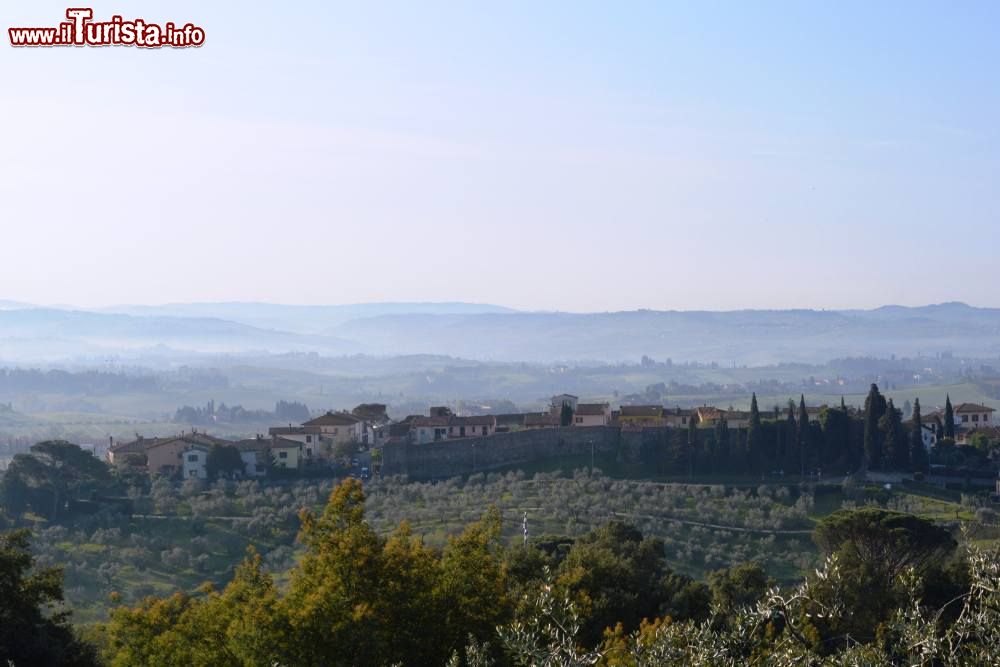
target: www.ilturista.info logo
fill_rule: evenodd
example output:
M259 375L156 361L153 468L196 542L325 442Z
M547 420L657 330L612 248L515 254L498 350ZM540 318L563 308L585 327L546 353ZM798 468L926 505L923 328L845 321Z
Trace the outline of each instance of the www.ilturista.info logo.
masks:
M176 48L199 47L203 45L206 37L204 29L191 23L180 26L170 21L162 25L147 22L143 19L125 20L117 14L107 21L93 22L93 10L89 8L70 8L65 11L67 20L56 27L12 27L8 29L11 46L19 47L90 46L134 46L148 48L158 48L169 47Z

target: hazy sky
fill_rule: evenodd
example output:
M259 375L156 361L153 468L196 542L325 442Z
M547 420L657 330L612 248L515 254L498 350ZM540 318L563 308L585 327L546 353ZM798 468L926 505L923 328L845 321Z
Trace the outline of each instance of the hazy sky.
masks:
M461 299L535 309L848 307L955 300L1000 307L997 231L1000 227L1000 4L993 2L406 2L306 2L242 3L192 1L95 3L95 15L202 24L208 39L203 49L145 51L133 48L12 49L5 34L9 26L57 25L67 2L4 2L0 54L0 299L85 305L223 300L317 303Z

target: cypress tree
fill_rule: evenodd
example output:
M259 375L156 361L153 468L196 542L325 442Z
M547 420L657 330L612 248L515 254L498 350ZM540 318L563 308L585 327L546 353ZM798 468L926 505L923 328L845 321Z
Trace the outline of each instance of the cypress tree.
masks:
M787 410L785 425L785 434L784 438L785 446L785 458L784 465L787 470L792 471L799 467L800 460L798 431L796 427L795 412L795 405L793 400L789 399Z
M944 436L948 438L954 438L955 434L954 429L954 414L952 405L950 401L950 395L946 395L944 426Z
M756 471L765 469L765 464L763 454L761 419L759 412L758 405L755 393L753 393L751 401L750 410L749 424L747 436L747 446L749 461L752 470Z
M840 408L846 415L847 411L847 407L843 395L841 398L841 403Z
M901 471L909 469L909 444L903 436L901 417L901 411L895 407L893 401L889 399L885 413L881 419L880 427L882 432L883 444L882 448L885 467L887 469Z
M910 449L910 461L912 469L916 472L925 472L928 468L928 458L926 449L923 442L922 429L922 419L919 398L916 398L913 405L912 412L912 425Z
M863 443L865 456L864 461L868 468L878 469L882 462L882 444L879 423L885 412L886 406L885 399L879 392L877 385L873 383L865 402L864 409L864 434Z
M729 444L728 420L724 411L721 411L715 428L716 442L717 442L716 455L718 462L727 467L730 465L731 454Z
M692 414L688 419L687 443L688 463L688 476L693 477L695 453L697 442L696 419L693 409Z
M798 424L799 460L800 474L804 476L807 465L810 461L811 453L811 449L808 414L804 400L804 395L800 395L800 400L798 412Z

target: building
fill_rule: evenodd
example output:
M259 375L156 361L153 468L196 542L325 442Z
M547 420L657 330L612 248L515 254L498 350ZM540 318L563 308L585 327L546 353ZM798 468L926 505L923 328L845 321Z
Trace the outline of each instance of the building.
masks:
M750 420L750 411L724 410L721 415L726 419L726 426L731 429L749 428Z
M303 462L303 447L302 443L296 440L291 440L278 437L272 439L270 448L271 460L275 468L293 469L298 470L301 466Z
M677 428L688 428L690 422L694 416L694 412L690 410L678 408L672 409L664 409L662 413L662 422L667 426Z
M190 443L181 451L182 461L182 479L195 479L208 480L207 464L207 460L209 452L212 446L199 443Z
M491 415L484 415L480 416L468 416L462 417L454 416L449 419L447 438L480 437L492 435L496 432L496 419Z
M269 466L270 448L271 439L258 436L256 438L241 440L233 444L239 452L243 462L246 477L262 477L266 475Z
M605 426L610 424L611 416L610 404L606 403L579 403L574 413L573 422L573 426Z
M618 423L624 427L653 427L663 425L663 417L664 407L657 405L645 405L633 406L621 405L618 416Z
M125 442L112 443L107 452L107 459L110 464L115 465L124 465L134 462L140 462L142 466L146 466L147 462L146 452L149 447L157 442L169 440L174 438L145 438L138 434L134 440Z
M496 432L508 432L517 431L523 429L525 424L525 414L521 413L510 413L506 414L497 414L493 416L496 421Z
M451 417L441 416L423 417L425 416L414 416L410 422L409 434L410 442L414 444L425 444L440 441L447 439Z
M963 403L953 408L954 420L956 426L962 429L967 430L985 427L993 426L992 413L996 411L993 408L983 405L971 403Z
M363 443L365 439L365 423L363 419L349 413L331 411L321 416L303 423L302 427L318 427L323 440L329 440L333 445L353 441Z
M171 438L158 438L146 448L147 470L150 475L163 475L172 477L183 474L183 463L182 456L185 449L194 444L199 444L208 446L232 444L230 441L194 432Z
M701 406L695 410L699 426L706 427L711 426L715 426L723 416L723 411L715 407L709 406Z
M564 405L568 405L575 413L578 407L579 400L577 396L566 394L561 394L552 397L550 403L550 412L553 414L560 414Z
M528 413L524 415L524 420L523 424L525 429L556 428L561 426L561 419L559 415L548 413Z
M303 454L308 458L328 458L331 443L324 442L322 429L318 426L291 426L285 427L270 427L268 433L272 438L276 437L299 442L303 445Z

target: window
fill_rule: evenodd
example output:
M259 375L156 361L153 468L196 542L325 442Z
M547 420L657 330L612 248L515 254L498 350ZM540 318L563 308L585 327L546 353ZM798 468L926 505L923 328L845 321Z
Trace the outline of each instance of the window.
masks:
M978 414L974 414L973 416L972 414L972 421L974 422L978 422L979 420L979 416Z
M968 415L962 415L962 422L968 422L969 420Z
M189 454L187 458L188 462L197 463L199 460L199 456L196 454Z
M581 417L576 417L575 419L576 423L580 424L581 423L583 422L583 418Z
M284 451L278 453L278 457L281 459L287 459L288 457L288 453Z
M482 428L482 433L483 435L487 435L488 433L488 427L484 426Z
M307 444L312 443L312 437L311 435L307 435L306 438L306 442Z

